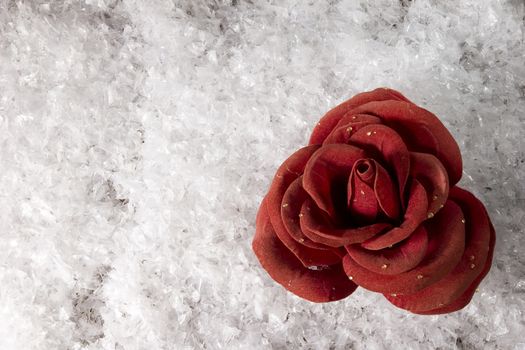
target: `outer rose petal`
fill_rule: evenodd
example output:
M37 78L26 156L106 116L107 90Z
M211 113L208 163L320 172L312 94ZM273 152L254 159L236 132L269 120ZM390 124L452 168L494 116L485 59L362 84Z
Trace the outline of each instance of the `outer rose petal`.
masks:
M279 168L275 176L266 199L268 212L274 230L276 234L285 246L306 266L331 265L340 262L341 256L331 251L321 250L304 246L292 238L282 222L281 212L282 200L287 189L292 182L302 174L306 163L314 152L320 147L316 146L309 146L301 149L290 156Z
M372 102L359 106L350 113L359 114L372 114L381 118L385 124L396 130L403 138L407 145L409 150L424 153L430 153L436 156L444 165L449 175L450 184L453 185L457 183L461 177L462 173L462 162L460 150L455 140L446 128L434 114L409 102L397 101L384 101Z
M346 197L344 196L347 182L354 163L358 160L366 156L364 151L356 147L343 144L331 144L322 147L312 156L308 162L304 171L303 182L303 186L310 196L317 204L317 206L326 212L334 219L337 217L337 207L342 208L346 207ZM338 186L344 191L336 191ZM342 193L344 198L341 198L337 195Z
M382 123L381 119L377 117L369 115L351 115L345 114L345 116L341 119L333 130L324 141L323 145L335 143L348 143L351 135L360 129L368 125L378 124Z
M262 266L275 281L291 292L302 298L315 302L328 302L343 299L352 293L358 286L351 282L347 277L340 264L331 266L327 269L321 270L311 270L305 267L282 243L275 233L269 218L266 207L266 203L264 200L257 215L256 232L252 245L254 251Z
M323 142L343 116L344 116L346 112L359 106L372 101L396 100L405 101L409 101L402 94L394 90L383 88L379 88L371 91L358 94L334 108L325 114L312 132L309 143L310 145L317 144L322 144Z
M419 312L419 314L426 315L431 315L449 313L460 310L466 306L471 300L473 296L477 289L477 287L487 274L491 267L493 255L493 249L495 242L495 231L493 226L491 224L491 249L489 252L485 266L482 272L474 281L464 293L457 299L453 302L446 306L440 308L427 311L423 312Z
M422 262L416 267L408 271L395 275L389 275L374 273L355 262L349 254L343 258L343 266L347 274L352 277L355 282L362 287L376 292L402 294L411 294L429 286L442 278L452 271L460 260L464 249L465 229L461 221L463 217L461 210L454 202L448 201L444 208L438 213L434 219L424 223L430 238L426 255Z
M471 194L455 186L451 191L450 199L456 202L462 209L465 215L466 239L465 249L458 265L446 276L434 284L414 294L397 296L399 297L386 296L388 300L398 307L417 313L431 312L452 305L454 309L466 304L471 296L471 290L476 288L481 280L478 276L485 275L490 267L494 241L493 229L486 211L482 203ZM460 298L461 302L456 303Z
M372 115L366 114L352 114L347 112L340 120L333 131L333 132L338 128L345 126L350 126L354 129L354 126L358 128L368 125L375 124L382 124L382 120L378 117ZM358 131L354 130L352 131Z

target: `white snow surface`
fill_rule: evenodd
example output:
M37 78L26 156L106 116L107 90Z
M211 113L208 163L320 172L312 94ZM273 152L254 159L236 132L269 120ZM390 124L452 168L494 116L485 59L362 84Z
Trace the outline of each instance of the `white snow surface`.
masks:
M520 0L359 0L286 1L226 0L90 0L30 1L0 0L0 349L112 349L525 349L525 146L525 3ZM382 86L391 87L438 115L458 141L465 161L462 185L477 195L487 206L498 234L493 267L468 308L445 316L414 316L389 304L381 295L360 289L343 301L319 305L302 300L279 287L263 270L251 250L256 211L279 164L305 143L314 125L327 110L356 93Z

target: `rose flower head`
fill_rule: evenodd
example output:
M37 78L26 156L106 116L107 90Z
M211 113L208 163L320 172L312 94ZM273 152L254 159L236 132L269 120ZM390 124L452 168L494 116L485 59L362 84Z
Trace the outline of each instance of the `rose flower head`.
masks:
M328 302L346 298L359 286L371 291L381 293L395 306L419 314L442 314L459 310L469 303L477 287L490 269L495 241L495 232L484 205L469 192L456 186L462 175L462 161L459 147L450 133L434 114L416 105L395 90L381 88L359 94L329 111L315 127L308 145L296 151L280 166L258 211L253 249L262 266L274 280L299 297L315 302Z

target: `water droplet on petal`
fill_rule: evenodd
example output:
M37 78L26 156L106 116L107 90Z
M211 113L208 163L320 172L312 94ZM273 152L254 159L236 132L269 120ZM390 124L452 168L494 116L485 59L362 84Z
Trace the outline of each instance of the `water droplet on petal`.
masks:
M319 266L313 265L315 266L310 266L307 268L314 271L318 271L327 269L330 267L327 265L317 265Z

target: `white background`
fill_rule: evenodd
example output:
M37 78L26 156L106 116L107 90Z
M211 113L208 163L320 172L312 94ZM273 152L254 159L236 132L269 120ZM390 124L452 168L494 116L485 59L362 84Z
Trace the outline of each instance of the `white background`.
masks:
M0 349L411 349L525 349L525 233L525 148L525 63L524 2L519 0L438 0L302 1L194 0L168 1L62 0L57 2L0 0ZM358 92L381 86L396 88L417 103L437 114L457 139L465 159L462 185L472 191L487 205L498 234L493 268L466 309L451 315L427 317L411 315L392 306L378 294L361 289L345 300L320 306L298 299L271 280L251 252L256 210L280 162L305 143L312 128L325 111Z

